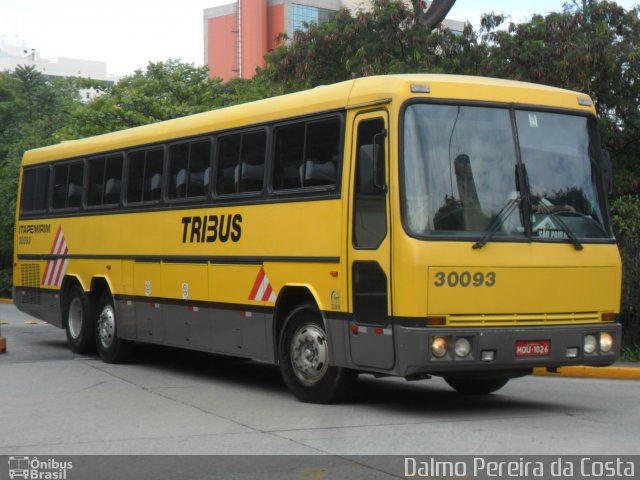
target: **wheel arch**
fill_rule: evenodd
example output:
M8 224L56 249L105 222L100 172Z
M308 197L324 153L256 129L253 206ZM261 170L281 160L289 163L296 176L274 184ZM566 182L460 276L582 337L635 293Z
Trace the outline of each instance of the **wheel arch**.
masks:
M90 290L92 295L94 299L97 303L104 292L107 291L113 295L113 290L111 282L109 278L105 276L95 276L91 279Z
M276 303L273 318L273 338L274 358L276 363L278 363L280 345L282 340L282 334L284 331L290 315L295 309L305 304L315 306L320 314L326 332L327 327L324 315L319 306L316 292L308 285L287 285L280 290Z

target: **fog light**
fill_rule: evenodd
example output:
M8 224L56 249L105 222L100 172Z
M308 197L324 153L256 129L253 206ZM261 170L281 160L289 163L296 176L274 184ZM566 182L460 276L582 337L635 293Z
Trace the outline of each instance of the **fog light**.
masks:
M605 353L610 352L613 347L614 340L611 334L604 332L603 331L600 335L600 350Z
M495 358L495 351L491 350L481 351L481 360L484 362L490 362L494 360Z
M469 354L471 350L471 345L469 341L465 338L458 338L455 343L455 352L456 356L463 358Z
M573 359L577 358L578 356L578 347L570 347L566 349L566 358Z
M586 335L584 338L584 343L583 348L585 353L590 354L594 353L596 349L597 345L597 341L595 336L593 335Z
M432 352L435 357L440 358L444 357L446 355L448 348L447 340L443 337L435 337L432 342Z

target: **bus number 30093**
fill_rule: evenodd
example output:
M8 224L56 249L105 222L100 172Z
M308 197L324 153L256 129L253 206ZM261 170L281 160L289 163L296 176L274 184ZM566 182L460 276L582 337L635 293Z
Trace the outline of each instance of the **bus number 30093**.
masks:
M447 286L452 287L467 287L471 286L475 287L479 287L483 286L490 287L494 286L496 282L496 272L490 272L485 273L481 272L476 272L472 273L467 271L459 272L453 271L448 273L439 271L435 273L435 279L434 286L439 287Z

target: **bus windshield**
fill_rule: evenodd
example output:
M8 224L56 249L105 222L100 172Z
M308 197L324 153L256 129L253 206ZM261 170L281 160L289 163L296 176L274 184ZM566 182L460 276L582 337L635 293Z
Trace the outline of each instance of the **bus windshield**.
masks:
M573 237L584 239L600 239L612 237L604 210L594 128L587 117L560 113L490 107L426 104L412 104L406 108L404 117L403 172L403 212L405 226L411 235L419 237L436 236L476 238L490 230L495 230L491 236L513 239L531 237L543 239L566 239Z

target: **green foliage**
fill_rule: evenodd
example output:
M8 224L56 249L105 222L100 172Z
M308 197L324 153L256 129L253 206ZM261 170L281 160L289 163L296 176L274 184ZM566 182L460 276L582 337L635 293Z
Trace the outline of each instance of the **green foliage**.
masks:
M618 238L629 238L631 237L640 238L640 197L636 195L630 194L618 197L612 202L611 207L612 218L614 229Z
M620 360L624 362L640 362L640 344L633 344L633 343L629 345L622 348L620 356Z
M283 84L285 90L292 91L364 76L408 72L433 72L466 73L481 59L482 45L477 44L474 32L468 25L463 35L457 36L446 30L431 30L418 20L412 8L398 0L374 0L372 9L368 11L358 11L354 16L346 9L340 10L335 17L319 25L309 25L306 31L295 31L290 42L284 43L266 56L265 75L274 82Z
M149 63L145 70L138 70L133 74L122 79L93 101L75 111L69 123L58 132L58 139L78 138L110 132L202 112L223 105L226 91L220 79L209 79L207 67L197 67L174 60L169 60L165 62Z
M13 73L0 72L0 296L5 296L10 292L11 280L10 274L12 265L14 220L20 161L24 151L54 143L54 134L59 127L67 122L71 112L79 105L77 85L71 80L63 80L49 81L32 67L19 66Z

